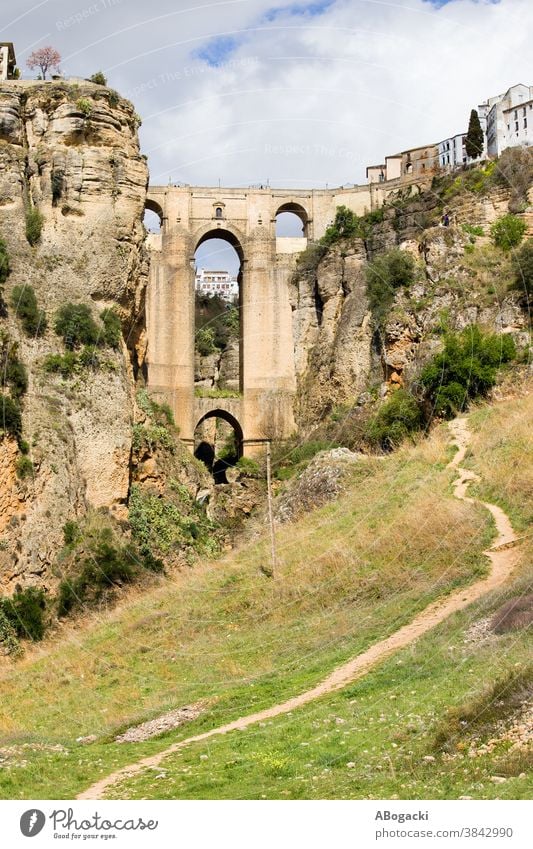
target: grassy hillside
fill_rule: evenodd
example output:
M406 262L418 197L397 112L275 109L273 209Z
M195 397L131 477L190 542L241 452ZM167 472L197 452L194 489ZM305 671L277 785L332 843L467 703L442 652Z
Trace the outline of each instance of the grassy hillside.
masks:
M482 554L493 532L487 513L475 505L459 503L451 495L447 430L443 427L417 446L405 448L383 460L368 458L354 468L351 490L344 498L279 531L280 567L273 581L263 576L259 567L269 554L266 540L246 547L223 562L209 563L68 633L58 646L49 642L16 665L5 666L0 677L0 791L5 798L69 798L106 773L187 736L296 694L320 680L332 667L400 627L431 600L482 575L488 564ZM452 703L477 697L487 682L525 663L525 646L515 633L484 649L464 641L464 629L485 612L481 606L442 625L414 647L393 658L355 686L268 725L189 749L169 760L167 777L151 783L144 776L117 790L119 795L215 797L307 796L427 795L421 788L434 787L433 795L454 795L459 784L440 760L423 761L444 712ZM199 720L147 743L114 745L111 741L118 730L201 699L206 707ZM497 409L481 416L476 453L468 461L494 469L483 448ZM508 490L506 498L525 523L523 480ZM531 410L529 399L521 399L508 425L511 436ZM520 438L512 439L516 464L521 463ZM86 746L75 741L83 735L96 735L96 741ZM505 443L490 447L491 458L508 449ZM487 473L485 486L500 486ZM511 784L488 786L499 793ZM508 455L501 470L510 469ZM487 605L502 603L495 597Z

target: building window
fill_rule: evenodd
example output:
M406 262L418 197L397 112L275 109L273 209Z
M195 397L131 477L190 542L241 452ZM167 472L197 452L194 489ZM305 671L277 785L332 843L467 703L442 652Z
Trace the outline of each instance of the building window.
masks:
M223 216L223 211L221 207L217 207L215 212L215 216L217 219L221 219Z
M515 130L518 131L519 129L519 124L517 120L515 123Z
M524 117L523 122L524 129L527 129L527 119L528 118Z

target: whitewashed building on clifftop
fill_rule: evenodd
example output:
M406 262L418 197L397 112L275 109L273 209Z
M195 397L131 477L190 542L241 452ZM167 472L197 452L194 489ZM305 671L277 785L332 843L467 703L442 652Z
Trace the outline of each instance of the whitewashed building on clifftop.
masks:
M226 271L214 270L198 269L195 278L195 290L198 294L207 295L217 295L227 301L232 301L238 298L239 292L239 286L237 278Z
M0 81L3 81L14 78L16 63L15 53L13 43L9 42L0 43Z

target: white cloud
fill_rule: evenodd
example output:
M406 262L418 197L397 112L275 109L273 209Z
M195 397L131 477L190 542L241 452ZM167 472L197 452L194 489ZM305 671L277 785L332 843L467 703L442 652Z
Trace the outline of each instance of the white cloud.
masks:
M247 184L269 180L276 185L320 186L364 181L364 167L400 149L435 141L465 129L471 107L517 82L532 83L528 34L533 30L532 0L503 0L499 3L453 0L440 9L422 0L336 0L320 14L314 0L215 0L151 0L51 0L10 27L3 37L14 41L24 64L23 48L42 39L55 44L65 56L64 70L83 77L102 67L115 87L132 98L144 121L142 139L154 182L166 183L169 177L195 184ZM223 33L236 42L224 51L230 64L216 69L198 58ZM33 0L18 0L21 15L36 4ZM313 5L315 14L296 14L295 6ZM78 22L63 24L77 14Z

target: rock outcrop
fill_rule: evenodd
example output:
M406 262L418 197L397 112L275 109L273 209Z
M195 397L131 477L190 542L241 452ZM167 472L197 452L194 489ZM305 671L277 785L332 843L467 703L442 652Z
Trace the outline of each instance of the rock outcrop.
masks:
M125 517L129 486L132 424L134 412L134 372L142 363L142 330L147 267L142 220L148 177L146 162L139 152L136 115L131 104L106 87L85 83L11 81L0 86L0 236L7 244L11 270L3 291L8 306L13 286L32 285L40 308L45 310L49 326L44 336L35 339L23 333L16 308L9 306L7 317L0 321L2 332L18 344L18 355L29 373L29 387L23 403L23 437L29 444L35 474L20 485L13 484L13 442L0 440L0 471L10 479L0 504L0 521L3 531L0 553L0 580L9 592L16 583L53 582L50 569L62 541L62 527L68 519L80 519L88 508L104 508L120 519ZM117 349L104 351L99 369L83 368L66 378L44 372L42 365L47 354L64 352L63 344L52 328L57 309L68 302L88 304L96 318L104 308L113 308L121 318L124 340ZM30 244L26 236L27 214L34 209L42 216L42 233ZM24 514L24 534L17 523L20 512Z

